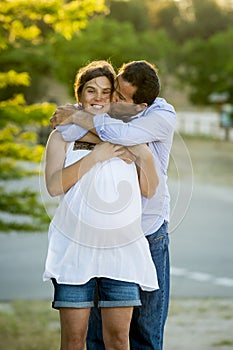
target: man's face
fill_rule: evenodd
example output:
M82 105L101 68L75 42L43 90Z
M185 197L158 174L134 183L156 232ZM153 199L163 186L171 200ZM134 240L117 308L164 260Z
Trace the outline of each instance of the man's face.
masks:
M137 89L137 88L127 81L123 79L121 75L118 75L115 82L115 90L113 94L112 101L115 102L119 102L134 103L133 99L133 95L134 95Z

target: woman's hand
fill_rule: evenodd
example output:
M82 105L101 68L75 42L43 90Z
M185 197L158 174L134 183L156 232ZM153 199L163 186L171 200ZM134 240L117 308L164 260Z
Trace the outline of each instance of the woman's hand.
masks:
M112 144L108 142L102 142L95 146L94 150L92 151L96 161L104 161L115 157L119 157L120 158L128 163L131 163L136 160L136 157L125 147L121 145L118 145Z

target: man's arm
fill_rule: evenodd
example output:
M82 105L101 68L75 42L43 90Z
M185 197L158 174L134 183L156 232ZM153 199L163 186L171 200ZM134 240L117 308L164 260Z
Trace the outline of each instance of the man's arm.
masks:
M68 106L61 106L59 107L58 107L53 115L50 119L50 125L52 129L53 129L58 126L64 126L70 124L75 124L95 134L97 134L95 129L94 127L93 118L95 114L85 110L77 110L75 111Z
M140 113L137 118L133 118L130 122L126 123L122 122L122 121L110 118L106 114L102 115L96 115L94 118L94 126L100 138L104 141L108 140L113 143L118 143L127 146L144 143L148 143L157 141L167 143L171 143L175 127L176 114L173 108L166 108L166 106L157 106L153 104Z
M59 125L65 125L73 123L79 126L96 134L95 127L93 121L94 116L96 115L96 111L92 108L85 109L81 109L77 110L77 108L72 105L67 105L58 107L50 119L50 124L53 129ZM101 115L107 113L109 117L127 122L131 120L135 116L145 108L143 104L138 105L131 103L112 102L105 105L101 111Z
M139 117L132 120L127 123L123 121L112 118L107 114L99 114L94 116L91 112L82 110L78 111L73 114L68 116L64 122L64 115L67 113L62 108L58 108L55 114L51 120L52 125L74 123L96 134L104 141L108 141L129 146L142 143L147 143L155 141L161 141L166 142L171 139L174 131L176 115L174 109L171 105L167 104L165 100L159 99L160 103L155 103L139 114Z

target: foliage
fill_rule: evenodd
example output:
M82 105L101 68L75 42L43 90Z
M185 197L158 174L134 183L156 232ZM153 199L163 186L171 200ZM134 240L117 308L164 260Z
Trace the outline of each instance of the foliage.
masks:
M8 71L14 67L18 67L14 71L20 74L29 74L31 78L31 84L30 89L21 89L25 96L27 102L33 103L36 95L38 96L40 91L37 87L40 83L40 75L49 75L52 73L53 61L50 51L57 33L70 40L74 34L87 25L89 19L98 13L102 13L105 9L104 0L100 0L96 1L92 0L68 1L48 0L50 1L38 0L33 0L29 1L23 0L5 1L0 3L0 50L1 54L0 59L0 63L2 74L6 74L5 80L7 80ZM0 99L9 99L14 93L18 93L19 90L13 86L9 86L1 92ZM15 79L15 86L22 85ZM2 79L0 78L0 84Z
M73 83L76 72L80 67L93 60L103 59L110 60L116 70L125 62L137 59L146 59L152 62L159 67L160 74L164 77L169 74L173 63L173 57L176 49L176 45L168 36L164 30L159 30L155 32L151 31L145 31L138 33L132 24L128 22L121 23L120 27L118 21L108 18L104 20L100 17L91 21L87 27L83 30L68 43L64 37L60 37L54 47L54 54L59 51L61 46L63 49L63 56L57 56L58 65L55 73L58 79L67 85L71 96L73 96ZM102 43L106 43L103 51Z
M104 1L84 0L77 1L55 0L50 0L46 1L42 0L33 0L29 1L23 0L6 0L0 3L0 8L2 28L1 30L7 41L1 45L3 47L7 45L20 46L24 40L29 41L34 45L46 40L48 34L55 32L60 33L65 36L68 40L71 39L73 34L86 26L89 18L99 12L103 12L105 10Z
M139 56L139 52L142 56L142 53L139 44L139 39L133 26L129 22L122 23L119 27L119 23L115 20L99 18L91 21L85 30L83 30L69 42L68 42L61 36L54 46L55 52L58 52L62 46L63 55L57 56L58 63L56 71L56 75L63 83L67 84L70 90L70 93L73 97L73 88L72 90L75 75L78 69L82 66L93 60L103 59L110 60L115 67L116 68L122 64L122 61L127 61ZM104 50L102 43L106 43ZM123 36L125 40L121 40Z
M1 179L7 180L18 177L33 174L33 171L24 170L22 166L18 165L19 161L25 161L40 162L44 148L37 140L38 131L43 126L48 125L48 119L56 107L49 103L40 104L30 104L42 99L44 93L41 82L43 76L51 77L53 73L54 59L52 52L53 44L57 37L63 36L68 41L82 28L86 26L91 17L95 17L97 13L103 13L106 9L103 0L60 1L56 0L33 0L29 1L23 0L6 0L0 3L0 89L0 125L1 129L0 133L1 171ZM18 223L13 219L10 223L0 219L0 231L7 231L11 229L29 231L43 229L48 222L48 218L43 207L38 201L38 194L30 189L8 192L1 186L2 195L0 201L0 211L31 218L30 222Z
M116 69L124 62L137 59L145 59L155 64L159 69L160 77L164 84L175 76L185 88L189 88L191 101L196 104L209 104L209 95L214 92L228 92L230 104L233 98L233 45L233 30L232 26L233 14L233 6L223 7L215 0L166 0L147 0L143 2L139 0L106 0L82 0L78 1L38 0L7 0L0 2L0 123L1 180L33 174L33 171L25 169L19 161L40 161L44 149L43 145L49 130L48 120L55 108L54 104L40 102L48 100L47 88L43 79L59 81L66 86L73 97L73 82L77 70L91 60L105 59L110 60Z
M53 47L53 55L56 59L57 65L53 67L55 75L68 86L69 92L73 97L73 84L75 73L81 66L94 59L110 59L116 69L123 63L133 59L146 59L157 65L164 86L171 76L176 76L184 87L189 87L191 102L198 104L209 103L208 96L213 92L231 90L231 71L230 67L233 54L230 41L227 37L230 30L233 17L233 11L219 6L214 0L209 0L205 2L197 0L181 2L169 1L152 1L148 0L142 5L148 8L143 17L148 19L150 15L151 29L138 30L135 24L137 20L137 15L131 20L132 11L128 10L138 2L127 1L127 7L124 1L112 1L110 3L110 15L106 17L100 17L89 22L88 26L77 34L69 42L63 37L59 37ZM215 58L215 63L211 59L206 60L209 54L207 47L218 34L222 36L222 42L216 43L215 47L210 49ZM211 14L216 21L204 21L203 18L207 18ZM119 9L124 6L124 15L120 20ZM223 65L227 68L227 79L223 79L224 74ZM199 56L195 64L192 61ZM62 46L63 55L59 54ZM198 41L200 46L194 47ZM221 50L217 49L220 44Z
M186 0L182 1L168 0L146 0L142 3L138 0L108 0L109 7L108 12L103 1L97 2L89 0L83 1L62 1L52 0L48 2L38 1L27 2L20 0L14 2L14 9L7 0L7 6L0 5L0 26L1 33L0 46L2 50L0 57L0 64L3 75L11 69L19 74L27 73L30 80L30 87L20 84L15 78L14 86L9 84L0 90L0 99L8 99L17 94L23 93L27 104L46 100L46 87L43 81L44 76L58 79L69 88L70 96L74 96L72 87L76 71L83 65L94 59L109 59L117 69L124 62L134 59L147 59L157 65L163 81L168 81L167 76L175 73L182 83L188 86L192 84L192 80L185 79L180 72L180 66L185 58L185 71L192 57L186 57L193 54L192 50L182 51L188 41L200 40L205 47L206 41L217 35L228 31L231 25L233 17L233 7L223 7L215 0ZM196 91L200 93L200 98L194 98L192 92L191 101L197 103L204 101L203 97L202 85L198 85ZM222 41L220 55L224 56L227 49ZM202 66L197 64L195 69L200 77L202 74ZM216 74L209 65L206 74ZM219 54L215 58L219 59L218 66L223 62ZM0 87L3 80L0 74ZM211 17L211 22L205 19ZM189 68L193 71L193 64ZM228 89L228 82L224 90ZM204 56L203 51L199 54ZM217 81L222 80L220 76Z
M191 90L190 97L194 104L208 104L210 94L214 92L222 93L227 91L229 95L229 101L233 101L233 63L232 59L233 55L233 26L226 31L216 34L207 41L199 39L186 42L181 51L180 52L180 60L179 60L177 73L183 84L189 85Z
M45 148L37 142L37 132L39 125L48 124L48 117L54 110L54 106L48 104L25 106L15 104L11 104L2 102L0 106L1 119L0 120L1 127L0 134L0 149L1 157L0 168L1 180L7 183L11 180L33 175L38 175L38 171L32 170L25 166L25 162L40 162ZM13 189L9 191L2 187L0 189L3 194L0 199L0 213L7 212L13 216L9 223L3 218L0 219L0 231L7 232L12 230L21 231L31 231L46 230L48 226L48 217L43 206L40 202L36 191L31 190L30 185L30 180L28 177L28 188L22 191ZM14 219L14 215L21 216L20 222Z
M140 0L128 1L118 1L110 0L109 7L109 13L108 17L111 19L115 19L116 20L122 24L122 22L127 22L132 24L136 31L140 32L143 31L148 30L150 27L148 12L148 10L146 7L145 3Z
M56 106L53 104L47 103L28 105L22 105L7 101L8 102L0 102L0 115L1 113L0 126L1 128L8 125L10 123L14 123L21 127L25 125L30 125L36 127L43 125L48 125L49 121L48 122L48 118L54 111Z
M0 219L0 230L5 232L13 230L18 231L31 231L46 230L48 227L49 219L46 213L42 204L38 200L38 193L30 190L26 189L22 191L12 191L9 193L5 192L3 196L0 197L0 211L9 213L17 216L22 215L26 216L30 219L29 222L25 222L21 219L20 222L14 221L7 222L4 220ZM0 190L3 191L3 187L0 187Z
M190 39L196 38L203 39L207 39L217 33L224 30L231 26L233 15L233 7L232 9L221 7L216 0L183 0L178 2L173 0L169 0L165 1L161 0L156 1L150 0L144 0L149 10L149 14L152 27L155 30L162 28L167 32L171 39L182 43ZM211 21L206 19L211 18Z

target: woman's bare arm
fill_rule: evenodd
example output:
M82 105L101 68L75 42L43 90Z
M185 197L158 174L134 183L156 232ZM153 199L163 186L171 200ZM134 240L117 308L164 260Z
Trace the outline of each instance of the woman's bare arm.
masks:
M88 133L84 135L81 139L78 140L78 142L86 142L96 144L101 143L102 141L98 136L89 131Z
M156 189L158 185L159 181L155 166L153 155L149 148L146 144L139 144L141 145L137 145L129 147L128 148L136 157L136 164L138 173L140 189L141 189L141 194L145 197L150 198L154 196L156 192Z
M66 150L67 144L62 138L61 134L54 130L51 134L47 143L46 150L45 177L47 190L51 196L56 196L64 193L70 189L80 178L94 166L97 162L106 160L115 157L119 157L124 154L125 150L121 145L114 145L108 142L101 143L95 146L94 150L80 160L65 168L64 169L64 164L66 156Z

